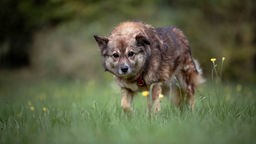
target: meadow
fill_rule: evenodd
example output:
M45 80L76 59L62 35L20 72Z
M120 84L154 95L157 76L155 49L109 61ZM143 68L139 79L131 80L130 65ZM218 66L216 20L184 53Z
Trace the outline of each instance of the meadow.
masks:
M113 0L47 0L0 0L0 30L1 34L0 39L0 144L66 144L78 144L97 143L124 144L128 143L149 144L162 143L185 144L256 144L256 22L256 0L213 0L209 1L203 0L194 1L190 0L125 0L121 1ZM160 112L151 116L147 112L147 98L139 94L135 98L133 105L134 109L133 113L127 115L121 110L119 88L115 85L110 74L104 73L100 51L92 35L107 36L115 26L124 21L141 21L156 27L176 26L182 30L190 42L193 55L200 63L207 81L196 91L196 103L194 111L187 109L181 110L170 103L170 98L161 98L162 108Z
M119 90L114 83L93 81L71 80L59 79L61 80L41 79L27 79L1 78L0 89L0 144L17 143L35 143L39 144L48 143L112 143L170 143L183 144L187 143L194 144L202 143L225 144L229 143L236 144L240 143L247 144L251 144L256 143L256 91L254 85L245 85L233 83L206 83L197 91L196 98L196 106L194 111L186 110L182 111L171 104L168 98L161 99L162 106L162 110L151 117L148 116L146 106L146 98L139 94L135 97L134 105L134 111L130 116L123 113L120 107L120 102Z

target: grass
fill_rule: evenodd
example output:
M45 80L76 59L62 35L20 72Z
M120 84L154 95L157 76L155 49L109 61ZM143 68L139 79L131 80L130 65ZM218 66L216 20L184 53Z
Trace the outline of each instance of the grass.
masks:
M197 93L196 106L195 111L182 111L170 104L168 98L162 99L162 110L154 116L149 118L146 112L146 98L139 95L135 98L134 105L134 113L129 116L123 113L119 105L120 98L118 89L111 84L104 85L99 82L88 82L60 80L5 80L0 83L0 143L4 144L13 143L83 143L175 143L183 144L188 143L196 144L201 143L215 143L222 144L230 143L234 144L238 143L249 144L256 143L255 132L256 134L256 92L253 86L249 87L247 86L226 84L218 85L205 84Z

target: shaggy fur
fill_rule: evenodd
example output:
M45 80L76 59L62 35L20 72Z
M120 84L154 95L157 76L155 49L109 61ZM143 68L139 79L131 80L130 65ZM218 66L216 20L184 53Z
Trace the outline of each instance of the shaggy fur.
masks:
M123 22L114 29L108 37L93 36L97 42L103 57L103 62L105 70L111 72L116 78L117 82L121 88L121 105L124 111L130 111L133 98L136 93L143 90L149 90L151 84L154 84L152 90L153 106L149 101L148 103L149 110L160 111L160 105L159 96L162 92L166 97L170 92L174 95L172 101L178 106L182 104L184 99L192 109L194 106L194 95L196 87L203 82L202 73L198 62L192 58L189 43L182 31L175 27L155 28L147 24L140 22Z

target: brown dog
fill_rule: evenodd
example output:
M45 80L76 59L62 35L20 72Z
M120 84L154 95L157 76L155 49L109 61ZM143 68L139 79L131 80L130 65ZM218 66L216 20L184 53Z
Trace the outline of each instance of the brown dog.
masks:
M172 101L179 106L185 100L192 109L194 106L194 95L196 86L204 81L201 76L202 72L197 61L192 58L189 43L182 31L175 27L155 28L147 24L140 22L123 22L114 29L109 37L94 36L97 42L104 60L104 64L105 70L115 75L117 82L121 88L121 105L124 111L130 111L133 98L136 93L143 90L148 90L153 83L152 92L152 104L150 103L148 97L148 105L150 111L153 108L154 111L160 111L160 106L159 95L163 93L166 97L170 92L174 93Z

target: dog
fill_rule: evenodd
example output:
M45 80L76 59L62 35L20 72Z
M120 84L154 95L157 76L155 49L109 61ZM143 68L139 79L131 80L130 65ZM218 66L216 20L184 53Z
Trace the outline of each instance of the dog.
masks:
M195 90L198 85L203 82L202 71L197 60L192 58L189 42L181 30L174 26L170 27L155 28L151 25L140 22L135 22L130 21L121 23L116 27L114 29L108 37L93 35L97 43L103 58L103 63L105 70L113 74L118 84L121 88L121 106L124 111L131 111L132 109L131 105L135 94L140 91L151 90L151 97L148 97L148 110L156 112L160 110L160 102L159 95L162 94L167 97L172 92L172 101L175 105L180 106L185 102L189 107L193 109L195 104L194 99Z

